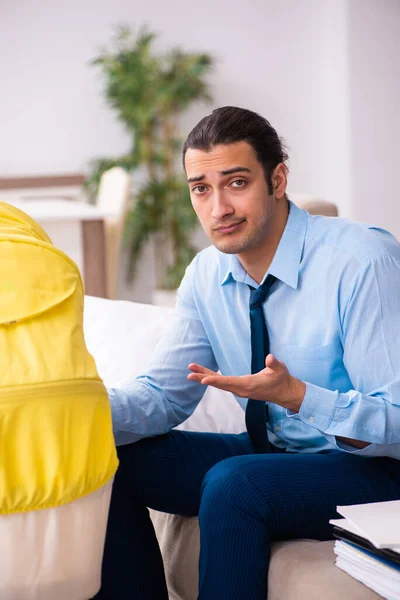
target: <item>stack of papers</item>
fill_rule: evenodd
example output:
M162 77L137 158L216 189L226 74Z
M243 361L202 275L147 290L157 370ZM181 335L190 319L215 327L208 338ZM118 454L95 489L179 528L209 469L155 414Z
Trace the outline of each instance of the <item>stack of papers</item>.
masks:
M345 519L331 519L330 523L334 525L334 534L337 539L335 544L336 562L337 566L373 590L387 600L400 600L400 501L394 501L364 504L360 505L338 506L337 510Z

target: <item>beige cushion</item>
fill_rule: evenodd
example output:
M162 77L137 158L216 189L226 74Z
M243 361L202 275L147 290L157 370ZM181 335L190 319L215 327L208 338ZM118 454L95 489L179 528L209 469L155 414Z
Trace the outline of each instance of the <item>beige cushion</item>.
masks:
M376 600L381 598L380 596L335 566L334 541L328 541L322 542L313 540L296 540L292 541L274 543L270 565L269 576L269 587L268 600L322 600L348 600Z
M311 214L316 215L321 215L330 217L334 217L338 216L338 210L336 205L332 203L310 200L309 200L302 203L300 206Z
M379 596L335 566L334 562L333 541L323 542L311 540L297 540L286 542L278 542L273 544L269 575L269 583L268 600L345 600L378 600ZM198 519L167 514L151 510L150 512L163 557L170 600L196 600L198 581L199 534Z
M316 197L306 195L296 194L291 194L289 197L295 204L302 208L306 210L311 214L316 215L321 215L325 216L334 217L338 216L338 208L336 204L324 200Z

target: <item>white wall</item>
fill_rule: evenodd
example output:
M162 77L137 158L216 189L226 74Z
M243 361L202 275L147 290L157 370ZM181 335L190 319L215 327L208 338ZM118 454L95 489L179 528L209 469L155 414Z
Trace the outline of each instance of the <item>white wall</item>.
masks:
M400 157L400 0L383 0L379 2L368 0L351 0L349 13L352 35L350 39L351 85L351 110L350 127L352 143L352 213L354 218L379 225L390 230L400 239L400 208L398 174Z
M5 84L0 95L0 122L2 137L0 148L0 175L61 173L86 170L90 160L99 155L117 155L128 148L129 142L122 128L102 100L100 76L88 63L96 55L98 48L110 39L112 25L120 23L147 24L160 33L159 48L180 44L183 48L211 52L218 62L211 80L214 98L213 106L195 106L182 120L182 136L186 135L198 120L215 106L230 104L247 107L265 115L287 141L290 151L290 190L319 195L338 202L343 212L347 211L348 194L346 177L339 186L336 179L325 175L335 169L335 140L331 143L329 137L338 132L324 125L328 103L338 93L331 79L324 77L323 63L330 62L335 72L339 71L334 47L336 38L342 38L338 24L332 25L326 15L336 3L332 0L250 0L244 4L242 0L205 0L196 7L184 0L133 2L129 0L69 0L68 4L47 0L11 0L0 6L0 55L8 59L0 61L0 80ZM121 295L147 301L153 283L148 266L152 251L148 249L142 270L133 289L122 285Z
M222 0L205 0L195 8L185 0L133 2L129 0L70 0L66 3L43 0L3 0L0 6L0 79L3 83L0 99L0 112L2 139L0 159L0 176L27 173L61 173L87 169L88 161L96 156L118 154L128 147L128 139L108 108L103 104L98 73L87 64L96 54L98 48L110 38L112 25L117 23L148 24L160 34L160 46L179 44L188 49L210 51L216 58L218 63L211 81L214 94L213 106L194 108L183 122L183 135L212 107L225 104L241 105L258 111L265 115L287 140L291 149L291 188L297 191L330 194L317 175L325 158L321 152L321 103L326 90L321 89L320 49L324 39L324 7L332 4L331 0L282 0L278 2L271 0L231 0L229 6Z
M122 23L143 24L160 33L159 46L165 48L178 44L189 50L209 51L217 58L217 64L211 82L214 98L212 106L194 106L182 121L182 136L186 135L192 126L215 106L232 104L256 110L268 118L288 143L291 157L289 191L314 194L336 202L343 216L366 216L362 201L367 193L375 198L383 172L386 192L395 189L396 173L376 159L375 148L387 144L386 124L393 126L396 133L389 142L391 155L396 163L400 153L394 142L400 137L393 115L397 110L399 80L394 81L400 37L396 34L399 0L247 0L204 0L197 6L182 0L134 2L130 0L69 0L68 4L50 0L3 0L0 5L0 80L3 84L0 96L0 177L9 175L62 173L87 170L89 161L98 156L118 155L128 148L129 140L102 98L100 76L88 63L111 37L112 25ZM147 300L153 284L148 265L152 255L149 248L142 274L132 289L122 285L121 296ZM375 107L375 123L370 127L374 144L368 149L363 126L365 117ZM389 226L396 210L390 200L379 215L382 224ZM369 87L383 71L385 77L377 91ZM379 15L381 27L371 27Z

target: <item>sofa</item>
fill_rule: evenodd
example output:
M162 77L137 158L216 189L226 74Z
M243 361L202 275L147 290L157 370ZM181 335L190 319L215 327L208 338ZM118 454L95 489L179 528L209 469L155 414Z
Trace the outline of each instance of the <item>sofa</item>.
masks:
M85 300L84 327L86 342L95 359L99 372L107 387L119 387L144 371L154 349L171 319L172 309L130 302L101 299L86 296ZM333 541L297 540L273 543L270 567L268 600L373 600L381 597L334 566ZM199 551L199 531L197 519L151 511L151 516L163 556L170 600L195 600L197 596L197 566ZM227 432L238 433L245 430L244 413L230 393L209 388L193 414L180 428L185 430Z

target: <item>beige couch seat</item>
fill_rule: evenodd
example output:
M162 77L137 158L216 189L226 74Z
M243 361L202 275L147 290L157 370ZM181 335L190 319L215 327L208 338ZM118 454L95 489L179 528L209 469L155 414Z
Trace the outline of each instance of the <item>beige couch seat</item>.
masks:
M295 540L296 541L277 542L273 544L269 573L268 600L377 600L381 597L336 567L334 563L333 541ZM198 521L196 517L184 517L166 514L150 510L152 519L163 556L170 600L197 600L198 573L197 569L200 545Z

